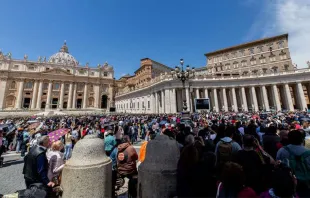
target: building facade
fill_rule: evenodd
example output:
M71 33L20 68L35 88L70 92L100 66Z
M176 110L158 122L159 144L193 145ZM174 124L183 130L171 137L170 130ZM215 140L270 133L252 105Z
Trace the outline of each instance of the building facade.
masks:
M114 72L113 67L106 63L102 65L92 68L87 64L84 66L79 65L79 63L70 53L65 42L60 50L49 58L48 60L44 57L39 57L37 61L28 60L28 56L26 54L23 60L13 59L11 53L5 55L0 51L0 110L42 110L57 109L61 110L70 109L108 109L114 106Z
M296 109L303 110L307 109L310 104L309 100L310 94L310 69L298 69L292 63L288 46L288 35L284 34L247 43L204 54L207 58L207 65L196 70L195 77L186 81L184 89L180 80L175 78L171 72L165 71L161 72L159 76L156 76L138 85L130 86L123 83L119 88L115 98L117 112L136 113L176 113L182 111L182 97L184 91L190 112L194 112L194 98L209 98L211 106L210 110L215 111L251 111L264 110L268 111L273 110L277 111L282 110L287 110L291 111Z

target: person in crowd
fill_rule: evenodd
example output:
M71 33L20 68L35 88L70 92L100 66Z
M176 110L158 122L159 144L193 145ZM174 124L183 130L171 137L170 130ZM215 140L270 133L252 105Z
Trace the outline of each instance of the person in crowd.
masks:
M138 196L137 195L137 176L138 172L137 169L137 165L138 155L135 149L131 144L131 142L128 136L124 136L122 144L118 145L117 162L117 168L120 175L129 179L128 184L128 192L129 196L134 197Z
M60 183L60 182L59 178L62 170L63 170L65 163L63 159L63 153L60 151L64 149L64 145L61 141L57 141L53 143L52 144L51 149L48 151L47 151L48 169L48 176L49 180L56 184L54 185L59 185Z
M231 162L227 162L223 167L222 174L221 172L221 177L216 196L218 198L229 198L233 197L240 198L253 198L257 197L257 195L253 189L245 186L245 176L242 168L239 164Z
M52 187L56 184L48 179L48 161L46 156L46 152L49 146L49 137L47 136L41 136L38 142L38 146L33 147L25 157L24 159L24 163L23 172L26 185L27 188L30 188L31 185L35 183L41 183L47 187Z
M16 148L16 153L20 153L21 151L21 145L23 141L23 130L22 128L18 128L16 136L17 136L16 139L17 139Z
M114 135L113 134L112 128L111 130L110 127L107 131L108 134L107 135L104 140L104 148L107 156L110 156L111 153L116 146L117 144L117 142Z
M310 176L310 150L304 147L303 142L304 144L305 134L298 130L293 130L288 133L288 137L289 145L283 147L278 151L276 160L281 160L281 162L286 163L288 167L290 167L295 175L298 181L297 188L297 192L300 197L310 197L310 190L309 186Z
M142 163L144 161L146 154L146 149L148 142L148 141L144 141L141 146L140 149L138 163L138 165ZM149 137L148 138L149 142L150 141L154 139L156 136L155 132L151 131L148 134Z
M234 155L236 155L239 150L241 150L241 148L239 144L232 139L233 137L234 129L231 127L229 127L225 128L227 129L223 128L219 130L224 130L224 138L221 138L219 142L218 142L216 146L215 151L217 162L217 167L219 172L221 172L222 167L226 162L231 161Z
M118 143L119 144L120 144L122 140L124 135L124 131L122 126L119 126L115 127L115 138Z
M65 151L64 154L64 160L69 160L71 156L72 152L72 144L73 136L72 136L70 131L65 135L64 136Z
M268 153L275 159L277 154L278 148L277 146L278 144L281 140L279 136L277 134L277 128L275 124L271 124L266 132L263 136L263 146L264 150Z
M250 187L254 190L259 194L263 191L262 186L263 188L262 181L263 183L264 165L265 163L270 164L270 159L266 157L261 155L261 156L256 152L255 148L257 148L258 141L256 140L254 136L247 134L246 133L243 137L243 149L238 151L238 152L235 157L234 161L240 165L242 166L245 176L245 184L249 187ZM264 157L264 159L261 158Z
M264 192L260 194L260 198L279 198L290 197L299 198L298 194L296 192L297 181L290 168L287 167L286 164L282 164L280 163L275 169L272 174L272 181L271 188Z
M195 194L195 184L196 178L195 169L198 163L199 159L199 153L194 143L195 143L194 136L190 135L187 135L185 139L185 143L181 153L177 168L177 196L180 197L193 197Z
M0 167L4 166L3 165L4 159L2 156L3 152L4 154L5 149L3 143L3 132L4 131L0 130Z
M122 175L130 178L131 177L137 174L137 166L136 162L138 159L138 155L135 149L132 145L128 136L124 136L122 143L123 141L123 143L117 146L118 151L117 156L117 164L118 172Z
M29 143L30 137L28 132L25 128L23 131L23 140L21 144L21 157L24 157L27 150L27 144Z

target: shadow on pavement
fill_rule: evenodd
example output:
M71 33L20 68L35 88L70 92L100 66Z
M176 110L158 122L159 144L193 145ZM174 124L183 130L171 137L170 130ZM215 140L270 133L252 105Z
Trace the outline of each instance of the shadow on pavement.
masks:
M5 161L3 165L3 168L6 167L13 165L24 163L25 162L21 159L17 160L13 160Z

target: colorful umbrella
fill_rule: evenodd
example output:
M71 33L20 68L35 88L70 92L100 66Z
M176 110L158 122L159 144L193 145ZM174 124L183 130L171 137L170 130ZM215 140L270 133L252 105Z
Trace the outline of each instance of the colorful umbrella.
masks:
M59 129L55 131L51 132L48 134L50 142L54 142L60 139L61 136L62 138L62 136L67 134L67 133L71 130L66 128L62 128L60 129Z
M39 126L40 126L41 123L40 122L37 122L30 124L28 127L29 130L34 129L35 129Z

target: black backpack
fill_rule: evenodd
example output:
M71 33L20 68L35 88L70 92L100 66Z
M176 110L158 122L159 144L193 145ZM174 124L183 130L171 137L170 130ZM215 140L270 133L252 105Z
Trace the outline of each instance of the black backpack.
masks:
M35 183L31 185L30 185L29 189L25 189L25 190L18 191L18 198L43 198L47 197L47 189L43 184L39 183Z

